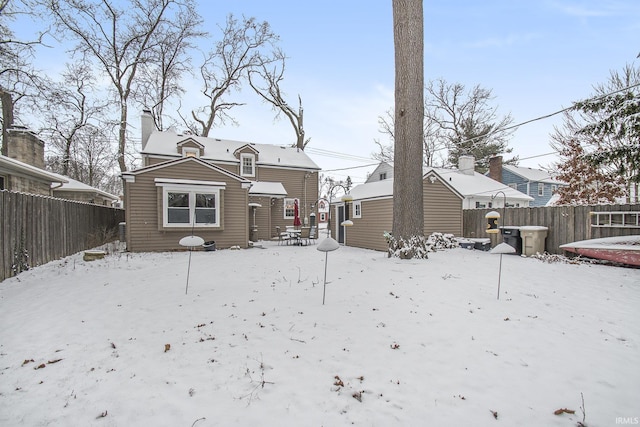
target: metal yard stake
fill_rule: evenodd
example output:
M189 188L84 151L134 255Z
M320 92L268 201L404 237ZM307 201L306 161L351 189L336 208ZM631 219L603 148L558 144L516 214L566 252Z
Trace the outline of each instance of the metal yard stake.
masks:
M500 293L501 270L502 262L502 258L503 254L511 254L516 252L515 248L514 248L508 244L503 242L493 248L490 252L492 254L499 254L500 256L498 284L497 299L499 299Z
M325 267L324 271L323 294L323 301L322 303L324 306L325 302L326 286L327 282L326 280L327 272L328 252L332 251L337 250L340 246L337 241L330 237L327 237L318 245L317 250L325 253Z

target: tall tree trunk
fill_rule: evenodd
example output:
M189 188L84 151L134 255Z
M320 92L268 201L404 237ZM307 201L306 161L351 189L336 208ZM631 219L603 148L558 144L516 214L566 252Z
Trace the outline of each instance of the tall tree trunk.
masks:
M6 156L7 154L7 148L6 146L8 138L8 130L12 127L13 123L14 115L14 108L13 99L11 93L0 88L0 99L2 107L2 143L0 153Z
M127 171L127 167L125 159L126 151L126 141L127 119L128 112L127 107L126 101L121 101L121 113L118 139L119 137L118 162L121 172Z
M393 0L394 43L395 53L395 117L393 207L393 219L392 230L394 237L407 239L413 236L423 236L424 232L422 167L423 161L422 145L423 141L424 97L424 55L423 48L424 40L423 5L422 0Z

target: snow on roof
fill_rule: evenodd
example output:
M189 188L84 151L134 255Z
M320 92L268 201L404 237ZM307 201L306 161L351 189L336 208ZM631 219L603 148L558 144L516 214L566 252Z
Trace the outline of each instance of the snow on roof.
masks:
M318 165L309 158L305 152L294 147L279 146L268 144L257 144L241 141L228 140L190 135L180 135L170 131L155 131L150 136L141 154L181 157L177 150L177 144L183 142L188 139L192 139L204 147L203 159L231 163L239 163L239 159L235 158L234 151L248 144L259 153L256 164L319 170Z
M524 178L530 181L541 182L545 183L558 184L564 184L563 182L559 181L552 176L548 171L526 167L515 166L511 165L503 165L503 169L507 170Z
M456 169L428 168L425 171L425 175L432 170L459 193L465 197L485 197L489 198L494 195L499 191L503 191L508 199L515 200L531 201L533 198L523 193L505 185L486 176L476 172L472 175L465 174ZM359 185L353 188L350 193L354 200L358 200L383 197L389 197L393 195L393 178L380 181L375 181Z
M477 172L470 175L463 173L456 169L428 168L427 170L434 170L448 183L466 198L469 197L490 197L495 195L499 191L503 191L506 197L513 200L526 200L531 201L535 199L521 192L516 190Z
M28 164L0 154L0 172L5 171L13 173L17 173L46 181L58 183L64 183L68 182L68 178L64 177Z
M286 190L283 185L279 182L275 182L253 181L251 183L251 187L248 193L253 196L258 196L285 197L287 194Z
M389 197L393 196L393 179L387 179L380 181L375 181L359 185L351 189L349 193L353 198L355 200L370 199L372 198Z
M65 176L54 173L51 173L56 176L67 181L69 181L59 186L52 184L52 188L55 192L56 190L65 191L86 192L90 192L99 194L109 199L115 200L119 200L118 196L114 195L76 180Z

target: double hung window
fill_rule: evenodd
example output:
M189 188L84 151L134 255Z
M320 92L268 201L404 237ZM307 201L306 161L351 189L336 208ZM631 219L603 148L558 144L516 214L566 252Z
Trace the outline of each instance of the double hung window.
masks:
M190 185L170 183L158 183L157 185L162 187L162 225L167 228L180 227L221 227L221 190L224 189L224 182L221 186L211 185Z
M241 171L240 175L244 176L255 177L255 154L241 154L240 158L241 162Z

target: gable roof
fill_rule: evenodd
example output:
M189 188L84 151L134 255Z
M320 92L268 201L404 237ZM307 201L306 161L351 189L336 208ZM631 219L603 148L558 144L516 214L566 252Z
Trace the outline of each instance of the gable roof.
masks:
M563 185L564 183L554 178L549 172L542 170L525 167L509 165L503 165L503 169L508 171L521 177L526 180L534 182L538 182Z
M205 160L238 165L239 161L235 156L237 150L247 146L259 153L259 159L256 163L257 165L278 167L298 168L312 170L321 170L305 152L294 147L279 146L268 144L259 144L190 135L180 135L170 131L154 131L150 136L145 146L141 152L142 155L151 156L172 157L176 158L181 157L176 149L176 145L187 139L195 141L204 147L204 153L201 158Z
M25 177L48 183L65 183L69 182L67 178L14 159L0 154L0 173L7 173L13 175Z
M214 170L242 183L250 184L250 181L240 176L201 159L194 157L183 157L176 159L152 165L131 171L123 172L121 175L124 180L128 182L135 182L135 176L156 170L163 169L170 166L188 162L195 162L210 169Z

